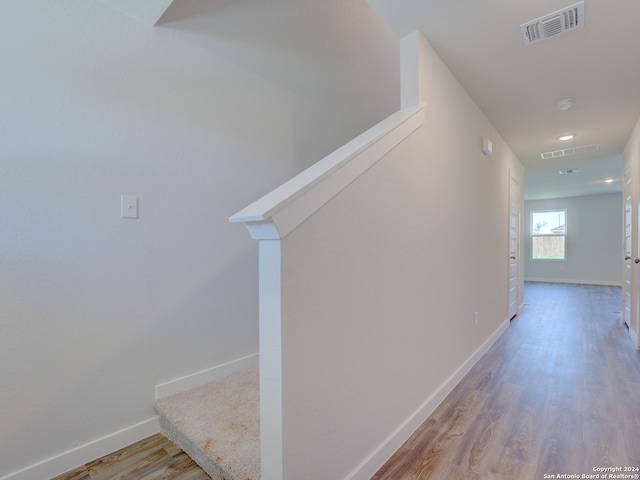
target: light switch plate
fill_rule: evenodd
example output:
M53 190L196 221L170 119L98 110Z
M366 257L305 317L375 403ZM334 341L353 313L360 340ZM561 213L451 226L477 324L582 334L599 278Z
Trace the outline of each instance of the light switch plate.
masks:
M138 197L130 195L121 195L121 218L127 218L138 219Z

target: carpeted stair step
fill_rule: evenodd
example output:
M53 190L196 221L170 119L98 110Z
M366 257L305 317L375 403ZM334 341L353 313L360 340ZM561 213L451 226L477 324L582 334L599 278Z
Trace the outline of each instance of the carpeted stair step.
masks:
M259 377L257 367L232 374L191 390L160 399L154 405L159 416L162 433L184 450L201 468L215 480L260 480L259 391Z

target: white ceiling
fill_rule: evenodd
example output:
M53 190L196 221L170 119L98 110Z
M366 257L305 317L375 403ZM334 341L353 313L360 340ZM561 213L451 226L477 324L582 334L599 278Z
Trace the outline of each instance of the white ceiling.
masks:
M133 1L129 0L102 0L102 2L130 16L131 17L150 25L155 25L173 2L175 0L137 0Z
M579 0L368 0L400 37L418 29L424 34L457 78L492 122L526 167L525 195L528 199L570 196L621 191L622 152L631 131L640 116L640 42L634 36L638 30L637 21L640 17L640 2L636 0L585 0L585 27L528 46L524 46L519 25L574 4ZM540 153L589 144L601 144L598 152L545 160L541 160ZM566 111L556 110L555 103L562 98L573 98L576 106ZM568 132L577 133L576 140L561 142L556 137ZM558 170L579 168L577 175L559 175ZM613 184L604 184L603 180L609 177L617 179Z
M521 24L574 4L575 0L366 0L400 37L419 29L424 34L454 74L525 165L525 199L562 197L621 191L622 152L631 131L640 116L640 43L634 36L638 29L636 23L640 15L640 0L585 0L585 27L525 47L520 31ZM166 26L181 25L182 18L189 18L191 30L230 33L229 29L250 36L255 45L276 35L281 46L287 42L298 48L301 42L318 44L304 47L309 51L326 47L328 37L332 38L331 44L348 44L349 39L358 42L358 24L354 14L363 15L364 9L355 7L362 0L282 0L272 1L236 0L232 1L176 0L163 0L144 0L147 6L129 14L154 25L167 8L161 23ZM323 2L325 13L331 10L352 25L352 34L347 27L323 36L316 31L328 21L312 16L314 2ZM214 20L216 14L231 8L261 11L261 22L239 30L230 17ZM541 153L565 148L599 143L600 151L546 160L540 158ZM555 103L562 98L573 98L576 106L566 111L556 110ZM556 137L568 132L577 133L576 140L561 143ZM129 2L121 0L102 0L123 11ZM247 56L247 61L256 67L262 57ZM579 169L578 174L559 175L558 170ZM345 4L351 5L352 18L345 18ZM288 72L295 79L297 70L294 65ZM616 179L613 184L604 184L606 177ZM224 39L217 35L216 49ZM291 29L297 21L300 28Z

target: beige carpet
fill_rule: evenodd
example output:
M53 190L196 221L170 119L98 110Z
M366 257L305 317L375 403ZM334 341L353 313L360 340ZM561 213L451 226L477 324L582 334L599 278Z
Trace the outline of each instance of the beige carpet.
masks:
M259 393L259 377L257 368L241 371L188 391L160 399L155 403L155 408L159 415L163 433L178 445L206 472L216 480L260 480Z

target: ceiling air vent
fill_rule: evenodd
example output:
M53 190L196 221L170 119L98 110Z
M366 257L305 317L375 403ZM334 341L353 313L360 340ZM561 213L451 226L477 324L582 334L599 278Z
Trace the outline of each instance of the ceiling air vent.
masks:
M555 151L540 153L542 159L547 159L560 157L572 155L597 151L599 150L600 146L599 144L593 144L584 146L574 147Z
M579 169L575 168L577 169L571 169L561 170L560 169L559 174L563 175L566 174L574 174L579 172Z
M521 25L521 31L525 45L533 44L546 39L584 26L584 1L574 5Z

